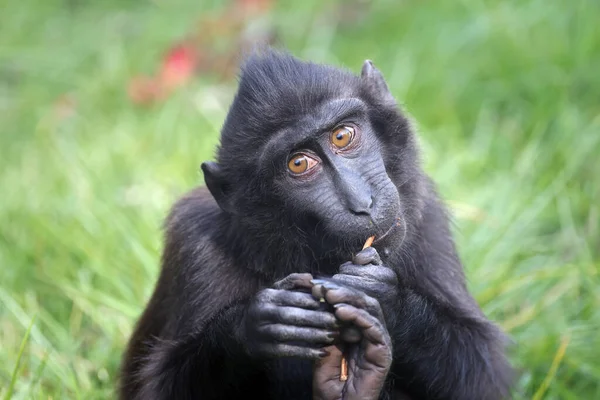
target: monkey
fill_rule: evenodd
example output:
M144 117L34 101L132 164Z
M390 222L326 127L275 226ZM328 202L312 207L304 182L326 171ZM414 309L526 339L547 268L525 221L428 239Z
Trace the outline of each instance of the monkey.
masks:
M262 399L292 399L329 398L327 390L340 349L347 353L351 381L368 392L354 392L344 385L338 398L431 399L495 400L509 397L513 378L507 354L507 336L483 312L467 287L465 274L450 227L450 215L432 178L423 170L415 126L390 91L384 76L371 60L365 60L359 75L340 67L302 60L287 52L267 47L248 53L241 64L237 89L223 124L215 160L201 163L205 186L195 187L175 201L166 219L160 274L151 296L132 333L120 368L119 391L120 399L223 399L256 396ZM378 373L360 379L356 361L366 359L365 331L359 325L343 324L333 305L316 300L314 290L352 293L352 320L365 313L376 320L378 344L386 349L364 366L378 365ZM372 246L357 253L368 236L376 236ZM387 367L386 350L392 356Z

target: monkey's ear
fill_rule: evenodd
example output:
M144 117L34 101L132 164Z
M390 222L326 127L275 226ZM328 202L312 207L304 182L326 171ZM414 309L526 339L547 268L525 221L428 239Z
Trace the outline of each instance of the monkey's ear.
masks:
M371 60L366 60L363 64L361 72L361 76L362 80L366 83L370 91L375 95L379 96L380 99L386 103L395 104L395 100L388 87L383 76L379 70L375 67Z
M230 195L230 187L221 167L216 162L208 161L201 164L201 168L203 172L205 183L207 187L221 209L227 213L234 214L235 210Z

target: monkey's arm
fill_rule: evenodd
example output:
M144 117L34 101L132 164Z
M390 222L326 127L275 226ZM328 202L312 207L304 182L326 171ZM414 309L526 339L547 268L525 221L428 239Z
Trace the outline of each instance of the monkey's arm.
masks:
M163 258L162 272L154 293L137 327L125 362L122 399L146 399L197 398L218 399L224 390L236 391L236 385L244 385L248 379L260 380L261 367L247 356L240 341L242 321L245 313L247 300L258 287L255 281L237 272L201 237L183 231L179 228L168 233ZM219 382L230 382L225 390Z
M395 326L392 335L394 339L394 364L392 368L393 374L399 378L399 383L407 389L409 393L417 398L440 399L501 399L508 394L510 368L504 357L503 340L501 333L484 318L464 314L460 311L439 303L426 294L410 288L404 288L402 292Z
M453 244L444 209L434 202L427 208L419 234L410 246L412 255L402 260L399 284L399 295L397 301L390 305L398 311L392 315L390 332L394 342L394 374L402 378L403 383L416 398L426 394L431 399L498 399L508 397L512 371L505 355L505 336L483 313L467 288L462 266Z
M227 308L220 310L207 321L205 325L196 331L182 331L171 339L160 339L153 341L145 361L139 371L140 390L136 395L135 399L208 398L206 399L219 398L222 392L219 382L226 382L243 385L247 379L260 379L260 368L246 355L235 337L243 315L243 305L235 304ZM227 362L236 359L235 363Z
M223 265L209 268L198 265L189 268L183 263L172 290L174 301L170 311L171 317L163 326L170 327L158 340L148 337L142 338L152 343L138 369L138 389L133 391L136 399L205 398L209 399L248 394L248 387L263 391L268 386L265 364L269 358L292 356L316 359L325 356L320 349L334 341L335 317L328 312L319 310L319 302L309 293L298 290L303 287L310 287L311 274L292 274L266 288L257 289L259 282L253 282L245 270L239 270L238 276L231 275L232 266ZM151 304L157 304L160 308L160 302L152 300ZM260 397L265 393L254 393ZM224 388L222 382L228 382Z
M140 385L136 399L201 398L219 398L247 394L247 388L257 388L262 391L267 385L265 373L265 361L272 357L293 356L316 359L325 356L320 349L334 340L335 317L328 312L318 310L319 302L311 294L295 290L301 287L310 285L311 274L293 274L258 292L244 296L254 285L242 276L228 277L226 267L211 269L218 272L227 279L208 276L205 270L175 281L188 283L176 285L176 299L178 306L173 308L173 321L174 331L162 339L154 341L139 371ZM227 388L222 386L221 382L228 382Z

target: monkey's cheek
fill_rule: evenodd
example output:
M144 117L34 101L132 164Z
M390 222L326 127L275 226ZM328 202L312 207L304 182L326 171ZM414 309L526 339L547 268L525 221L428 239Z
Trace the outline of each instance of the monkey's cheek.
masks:
M403 217L396 217L393 224L389 229L380 236L376 237L373 243L373 247L377 249L379 255L388 256L391 249L398 247L404 240L406 236L406 222Z

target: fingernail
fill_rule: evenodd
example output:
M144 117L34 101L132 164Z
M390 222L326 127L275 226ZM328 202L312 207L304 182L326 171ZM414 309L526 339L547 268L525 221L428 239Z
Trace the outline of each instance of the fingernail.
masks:
M339 331L331 331L327 333L327 337L332 338L338 338L340 335Z
M321 350L319 353L319 357L324 358L328 356L329 354L329 352L325 350Z
M326 281L325 280L322 284L322 286L328 289L335 288L339 287L338 286L338 285L332 282Z
M337 303L339 304L334 304L333 307L337 309L346 305L342 303Z
M310 282L316 285L318 284L322 284L326 282L325 281L320 279L311 279Z

